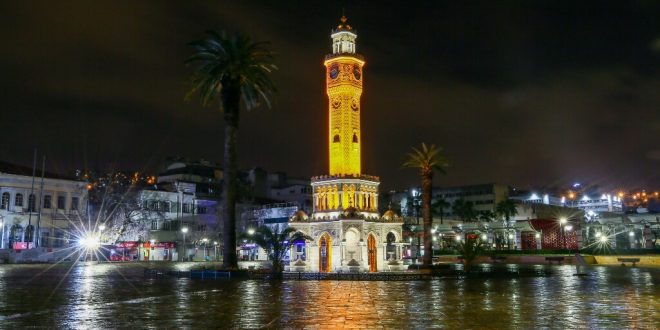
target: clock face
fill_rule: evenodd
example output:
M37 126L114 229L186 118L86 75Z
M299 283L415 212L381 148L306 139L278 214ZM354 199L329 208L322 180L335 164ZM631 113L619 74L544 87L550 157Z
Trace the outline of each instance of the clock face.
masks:
M358 67L354 67L353 72L353 76L354 76L356 80L360 80L361 78L361 73L359 68Z
M329 75L332 80L333 78L333 80L337 78L339 73L339 67L335 64L331 66L330 69Z

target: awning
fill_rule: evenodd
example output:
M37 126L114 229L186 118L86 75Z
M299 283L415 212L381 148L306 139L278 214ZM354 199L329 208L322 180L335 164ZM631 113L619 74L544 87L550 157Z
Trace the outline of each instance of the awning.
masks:
M270 218L264 219L264 224L271 224L284 223L288 223L289 219L288 217L280 217L278 218Z

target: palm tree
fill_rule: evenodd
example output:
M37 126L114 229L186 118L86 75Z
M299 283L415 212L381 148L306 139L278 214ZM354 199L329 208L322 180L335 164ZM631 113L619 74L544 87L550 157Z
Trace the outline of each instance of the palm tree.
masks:
M484 250L483 241L476 239L466 239L465 242L459 242L457 246L457 250L459 254L463 257L464 269L466 272L470 271L472 265L475 259L479 256L483 254Z
M450 203L445 200L446 199L440 198L433 202L432 205L432 209L434 213L439 214L440 218L441 224L443 224L443 219L444 211L450 207Z
M223 212L223 266L227 268L237 268L236 241L236 212L235 207L237 195L237 140L241 98L247 110L257 107L262 100L270 107L269 95L275 92L275 87L270 78L270 73L277 68L273 63L273 53L265 47L265 43L254 43L246 36L239 34L228 35L209 31L206 39L189 43L194 49L194 54L185 62L196 66L190 80L191 86L187 98L197 95L205 106L211 104L214 100L219 99L219 109L223 112L225 125L224 150L224 182L222 195L224 199Z
M247 234L243 234L242 237L252 239L254 242L268 253L269 258L272 262L272 273L281 273L283 269L282 261L291 247L296 241L303 240L309 240L313 239L292 227L287 227L283 230L278 228L274 231L268 226L262 225L251 235Z
M469 222L476 219L478 216L477 212L474 208L474 203L471 201L467 201L461 198L453 202L452 208L453 212L460 218L462 222Z
M495 213L499 216L506 220L507 224L510 220L510 218L518 214L517 211L515 204L512 199L508 199L500 201L496 204Z
M495 213L491 211L487 210L485 211L483 211L479 212L479 220L483 222L488 222L492 221L495 217Z
M432 242L431 229L432 225L431 210L432 179L434 170L445 173L445 169L448 165L446 158L441 153L442 149L432 145L428 146L423 142L421 150L412 147L413 152L408 154L408 158L403 165L404 167L415 168L419 169L422 183L421 185L422 195L422 209L424 232L423 236L425 252L423 258L423 265L428 266L432 265Z

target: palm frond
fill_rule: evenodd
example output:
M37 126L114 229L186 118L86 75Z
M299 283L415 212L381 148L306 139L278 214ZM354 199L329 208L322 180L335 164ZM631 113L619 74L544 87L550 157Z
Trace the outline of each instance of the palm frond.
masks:
M449 166L447 159L441 154L443 148L439 148L432 144L428 145L423 142L420 150L412 146L412 152L408 153L406 161L403 163L403 167L410 168L417 168L429 171L436 170L441 173L446 173L445 168Z
M270 77L273 71L278 67L273 63L274 55L268 48L268 44L263 42L252 42L250 38L241 34L228 35L226 32L218 33L214 31L207 31L207 38L191 42L187 45L193 48L193 54L185 61L186 65L195 66L194 71L189 80L189 89L185 97L188 100L197 95L203 105L207 106L220 97L226 85L235 85L240 91L242 100L245 106L249 110L257 107L264 103L269 107L271 106L270 96L277 91Z

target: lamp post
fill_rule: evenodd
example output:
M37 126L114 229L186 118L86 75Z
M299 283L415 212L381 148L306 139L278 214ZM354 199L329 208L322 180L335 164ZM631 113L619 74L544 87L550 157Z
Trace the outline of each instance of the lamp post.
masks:
M565 231L565 226L567 222L567 218L563 217L559 219L560 228L560 232L562 236L563 242L563 246L566 250L567 247Z
M101 243L103 243L104 242L103 237L103 232L106 228L107 227L103 224L101 224L98 229L99 229L99 238Z
M150 256L150 260L154 260L154 259L153 255L155 250L154 247L155 241L156 240L152 239L150 241L150 252L149 250Z
M419 193L416 189L412 189L413 206L414 208L416 220L416 224L415 228L413 232L417 237L416 259L419 259L421 256L421 241L419 235L416 231L419 227L420 226L419 209L420 205L419 204Z
M207 244L208 240L207 238L203 238L202 241L204 244L204 259L206 262L207 258Z
M218 261L219 259L217 253L218 242L216 241L214 241L214 257L215 261Z
M187 254L185 242L186 233L188 232L188 228L187 227L183 227L182 229L181 227L181 231L183 235L183 246L182 244L183 249L182 254L183 254L182 258L184 262L186 257L187 260L186 252Z

